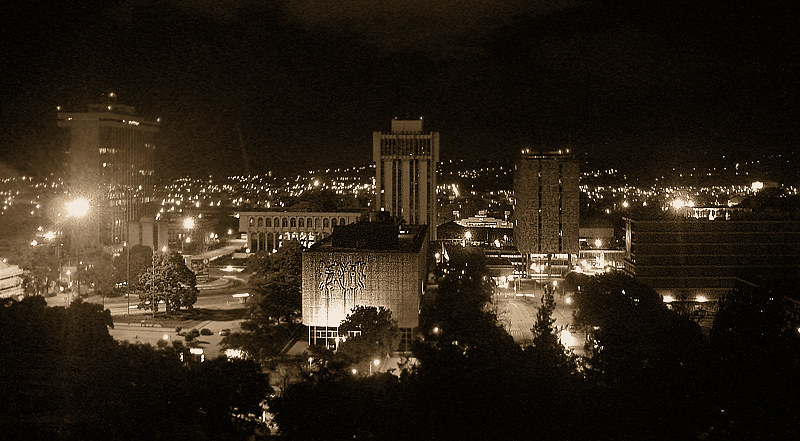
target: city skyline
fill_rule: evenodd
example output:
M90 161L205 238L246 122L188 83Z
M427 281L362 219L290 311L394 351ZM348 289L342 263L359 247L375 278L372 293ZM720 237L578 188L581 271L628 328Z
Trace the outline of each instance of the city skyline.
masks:
M792 152L800 137L790 92L797 79L791 54L795 39L790 11L780 1L766 5L750 1L733 10L720 1L700 4L666 2L639 8L632 4L564 1L545 7L535 2L490 2L458 8L457 3L388 2L362 2L350 9L297 2L260 6L255 2L190 3L126 0L101 5L83 4L37 8L26 3L6 2L2 9L15 22L4 30L8 70L1 101L0 166L4 174L45 172L53 166L61 143L52 121L58 105L68 111L80 109L111 91L149 117L164 119L157 150L159 171L181 175L234 174L245 172L248 161L254 175L277 169L294 171L370 163L370 133L393 117L425 117L428 128L443 134L442 157L477 159L487 150L510 159L523 146L570 144L582 152L616 161L668 164L696 161L722 152L743 157Z

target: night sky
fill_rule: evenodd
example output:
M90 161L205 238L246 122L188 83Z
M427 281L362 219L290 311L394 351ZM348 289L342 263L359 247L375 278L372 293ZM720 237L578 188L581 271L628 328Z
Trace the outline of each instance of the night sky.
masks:
M20 172L40 174L57 167L60 138L56 126L56 106L77 111L111 91L145 115L162 118L162 132L158 141L159 171L170 176L244 173L237 125L241 130L252 173L301 171L320 167L370 164L372 130L388 130L391 117L424 117L426 128L441 132L442 158L510 158L522 146L571 146L621 169L713 160L723 153L746 158L795 150L800 136L798 104L798 12L792 1L500 1L426 0L384 1L128 0L93 2L38 2L7 0L2 2L2 72L0 106L0 175Z

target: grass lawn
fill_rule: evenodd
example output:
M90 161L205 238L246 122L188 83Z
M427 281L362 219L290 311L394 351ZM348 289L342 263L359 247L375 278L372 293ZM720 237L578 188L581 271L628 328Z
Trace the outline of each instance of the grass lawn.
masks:
M190 329L194 328L204 321L228 321L247 318L249 309L246 307L235 309L204 309L196 308L192 310L185 310L175 311L169 315L162 312L157 312L154 319L150 314L138 316L137 322L148 324L155 324L160 325L165 328L171 328L180 327L184 329Z

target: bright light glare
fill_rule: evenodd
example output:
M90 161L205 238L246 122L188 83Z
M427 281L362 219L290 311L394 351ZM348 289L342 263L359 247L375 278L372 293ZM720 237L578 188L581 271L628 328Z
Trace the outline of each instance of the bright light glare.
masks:
M600 247L602 246L602 240L598 238L594 242L595 247L599 248Z
M663 302L668 303L670 303L674 301L674 299L673 297L669 295L665 295L664 297L663 295Z
M195 220L192 218L187 218L183 221L183 225L186 230L191 229L195 227Z
M678 210L682 209L685 205L684 201L680 199L676 199L671 202L671 206L675 209Z
M245 358L245 354L243 350L229 348L224 351L225 356L228 358L234 358L243 359Z
M70 217L80 218L85 216L89 213L90 209L90 205L88 200L84 198L77 198L69 202L65 203L65 208L67 212L67 216Z
M374 361L373 359L373 365L377 367L380 364L380 360L379 359L375 359Z
M55 232L51 231L49 231L43 235L44 238L48 240L53 240L55 237Z
M707 298L705 296L699 295L701 296L697 296L697 302L702 302L700 303L707 302Z
M751 188L753 191L757 191L763 189L764 187L764 183L760 181L756 181L752 183Z

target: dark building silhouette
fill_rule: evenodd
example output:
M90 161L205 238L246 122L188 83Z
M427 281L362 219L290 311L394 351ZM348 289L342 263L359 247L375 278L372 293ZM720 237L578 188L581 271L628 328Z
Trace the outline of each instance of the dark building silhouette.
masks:
M668 301L682 299L706 301L716 299L731 289L737 277L743 274L780 275L795 275L800 273L800 220L784 214L749 213L741 212L709 220L666 215L626 218L626 237L624 270L652 287Z
M541 151L525 149L515 161L514 184L515 204L513 217L514 227L514 240L528 267L534 264L537 268L548 267L547 274L569 268L579 253L579 170L578 163L569 149Z

